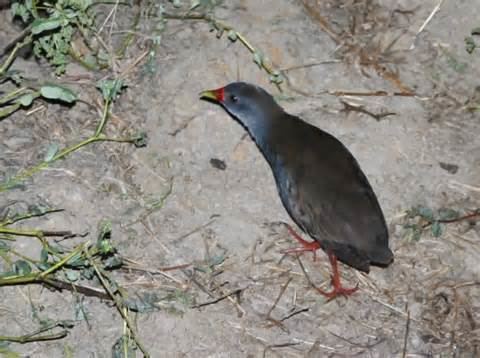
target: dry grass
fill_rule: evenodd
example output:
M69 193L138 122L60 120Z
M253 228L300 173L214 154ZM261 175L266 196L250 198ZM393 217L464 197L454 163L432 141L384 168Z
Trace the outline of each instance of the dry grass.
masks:
M408 10L400 9L387 10L383 8L374 1L370 0L356 1L331 1L301 0L307 12L331 38L337 45L336 55L344 61L357 67L365 76L369 77L368 71L373 71L392 85L396 90L395 94L411 96L415 93L401 79L397 65L403 63L402 51L394 49L396 43L406 32L401 26L401 21L407 20L410 15L414 13L415 9Z

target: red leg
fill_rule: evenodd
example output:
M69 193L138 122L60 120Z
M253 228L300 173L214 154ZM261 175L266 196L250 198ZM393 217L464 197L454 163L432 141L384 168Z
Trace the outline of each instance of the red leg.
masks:
M341 285L340 279L340 275L338 271L338 264L336 256L332 252L328 252L329 259L332 267L332 271L331 282L333 287L332 291L328 292L318 288L317 289L319 293L325 296L330 300L334 298L339 295L348 296L352 294L358 290L358 286L351 288L346 288ZM321 248L320 244L316 241L309 242L305 240L297 233L294 230L289 224L286 224L287 228L289 232L301 245L300 247L289 249L283 252L288 254L295 253L301 253L310 251L313 252L314 262L316 259L316 250Z
M334 298L339 295L348 296L352 294L358 290L358 285L353 288L346 288L341 285L340 279L340 275L338 271L338 265L336 256L330 252L328 254L330 262L332 267L333 275L331 276L331 280L333 288L331 292L327 292L318 288L317 287L318 292L327 297L329 300Z
M313 252L313 257L315 262L316 260L316 250L321 249L320 244L316 241L309 242L305 240L297 233L295 231L289 224L286 224L287 228L289 232L293 237L296 240L301 244L301 246L283 251L283 253L289 254L296 253L301 253L310 251Z

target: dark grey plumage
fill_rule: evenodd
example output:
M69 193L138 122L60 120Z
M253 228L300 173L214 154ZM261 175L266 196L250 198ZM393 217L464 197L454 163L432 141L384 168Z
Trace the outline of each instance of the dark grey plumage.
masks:
M328 133L284 111L266 91L259 87L241 82L237 82L215 91L208 91L211 95L203 96L216 100L245 127L264 155L271 167L282 202L292 219L306 232L319 243L324 250L332 253L341 261L361 271L369 272L370 264L387 265L393 261L393 254L388 246L388 232L383 214L375 194L356 160L347 148L337 139Z

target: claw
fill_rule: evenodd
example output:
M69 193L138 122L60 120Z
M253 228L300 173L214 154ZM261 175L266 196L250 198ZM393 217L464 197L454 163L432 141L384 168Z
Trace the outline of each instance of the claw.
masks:
M340 279L340 275L338 271L338 264L336 256L330 251L328 253L329 258L332 268L333 275L331 277L331 282L333 289L329 292L323 290L319 288L316 288L319 293L327 297L328 301L332 300L338 296L344 296L346 297L352 294L358 290L358 284L352 288L346 288L341 285ZM287 228L290 233L301 245L300 247L284 250L283 253L290 254L297 253L295 254L312 251L313 253L314 261L316 261L316 251L321 248L320 244L317 241L309 242L305 240L298 234L297 234L289 224L286 224Z
M293 248L282 251L282 253L289 254L308 252L312 252L313 254L313 260L316 261L316 251L321 248L320 244L316 241L309 242L305 240L297 233L294 230L289 224L286 224L288 230L295 240L296 240L302 245L299 247Z
M331 281L333 288L331 292L327 292L318 288L317 287L317 291L328 298L328 300L331 300L338 296L344 296L346 297L352 294L358 290L358 284L352 288L346 288L341 285L340 279L340 275L338 271L338 264L336 256L330 252L328 254L329 258L332 268L333 274L331 277Z

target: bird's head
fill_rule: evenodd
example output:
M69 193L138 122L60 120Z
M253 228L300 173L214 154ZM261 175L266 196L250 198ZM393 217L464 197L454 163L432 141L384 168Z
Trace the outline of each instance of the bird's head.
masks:
M200 95L201 98L216 102L223 106L228 112L242 123L249 131L253 137L261 137L279 116L283 113L283 109L278 105L270 94L261 88L257 86L243 82L233 82L224 87L213 90L203 91Z

